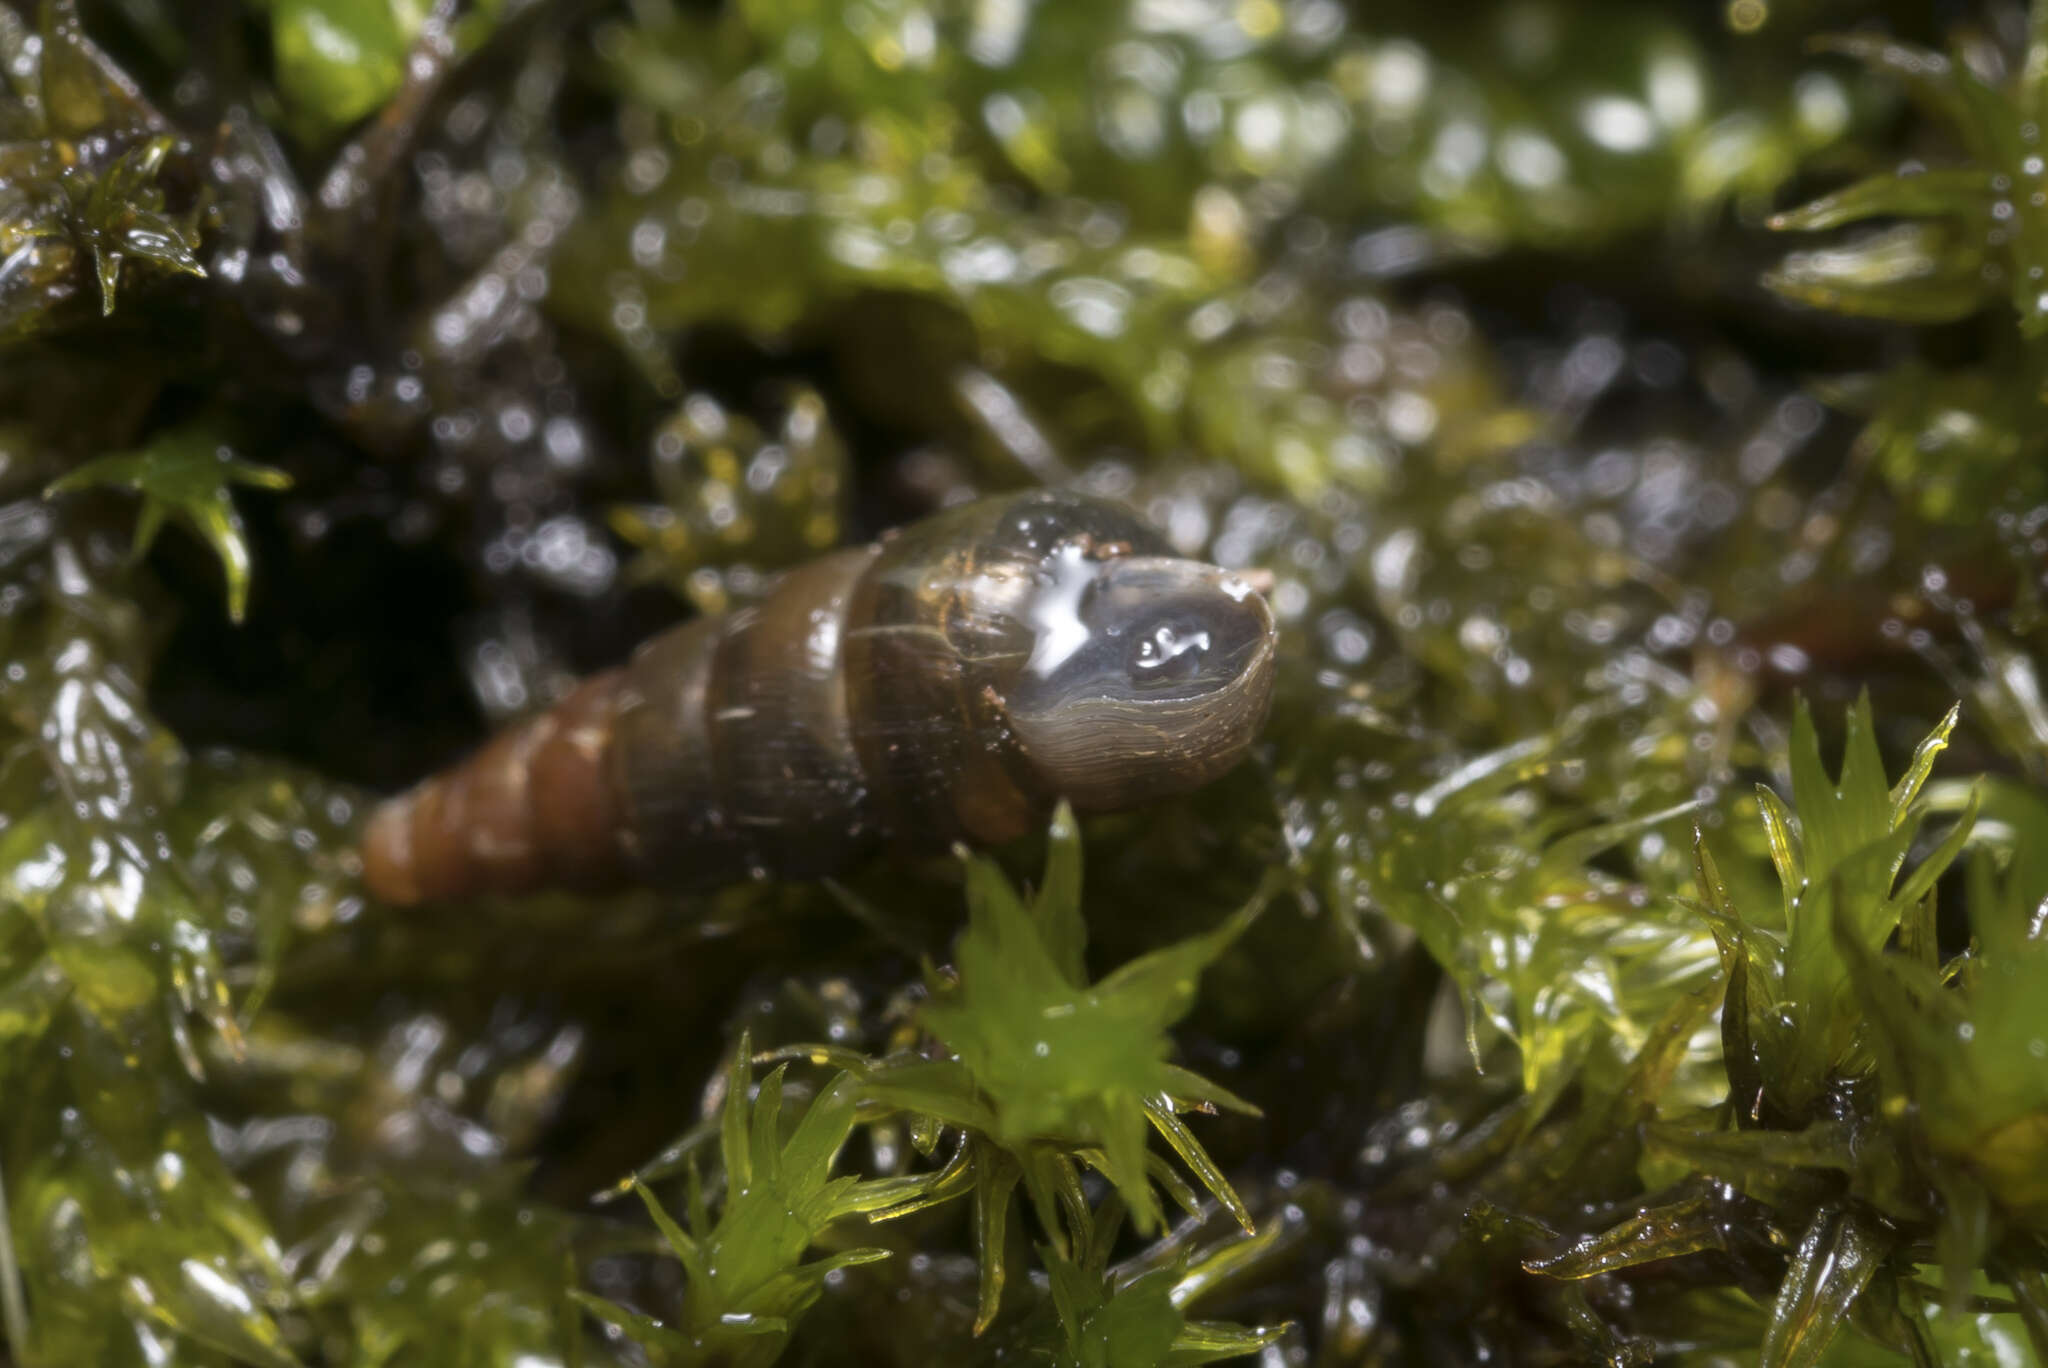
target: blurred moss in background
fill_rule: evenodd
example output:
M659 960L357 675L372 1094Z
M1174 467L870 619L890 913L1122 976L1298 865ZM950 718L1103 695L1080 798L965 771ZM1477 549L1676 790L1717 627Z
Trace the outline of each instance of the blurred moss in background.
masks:
M2025 1364L2048 1358L2048 623L2048 3L1406 0L0 0L0 1327L10 1365L788 1365ZM1128 500L1187 554L1272 572L1285 658L1279 702L1255 761L1199 796L962 860L886 861L846 883L383 909L361 892L352 841L368 801L445 763L669 622L751 603L785 566L976 494L1037 483Z

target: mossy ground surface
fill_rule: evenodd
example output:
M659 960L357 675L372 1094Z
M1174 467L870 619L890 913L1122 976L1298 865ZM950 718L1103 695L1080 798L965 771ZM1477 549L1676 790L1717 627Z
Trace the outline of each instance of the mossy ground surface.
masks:
M2048 421L2048 7L2015 3L1203 0L0 0L0 1328L11 1365L786 1365L2027 1364L2048 1358ZM882 861L842 883L388 909L365 897L352 847L369 801L446 763L669 622L746 605L786 566L977 493L1065 485L1132 502L1185 553L1271 573L1285 656L1275 715L1253 760L1202 794L963 859Z

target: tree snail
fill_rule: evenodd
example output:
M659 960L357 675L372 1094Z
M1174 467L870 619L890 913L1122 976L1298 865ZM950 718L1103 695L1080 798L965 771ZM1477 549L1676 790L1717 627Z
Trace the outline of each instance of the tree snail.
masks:
M1269 605L1245 577L1177 556L1130 511L1070 493L1037 491L982 500L943 512L865 547L837 552L789 571L761 603L682 625L646 642L625 666L595 676L550 710L500 733L469 759L377 809L363 837L364 877L377 897L401 904L552 886L596 887L638 881L687 891L754 877L814 878L845 869L882 848L1004 843L1041 824L1062 796L1084 813L1126 809L1211 782L1243 758L1263 725L1274 689L1276 629Z

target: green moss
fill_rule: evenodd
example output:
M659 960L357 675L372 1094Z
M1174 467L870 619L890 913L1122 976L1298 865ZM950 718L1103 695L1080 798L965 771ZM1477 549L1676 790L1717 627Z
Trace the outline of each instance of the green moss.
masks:
M11 264L0 299L0 336L24 335L58 323L92 282L100 314L112 314L125 261L159 271L205 275L197 257L198 227L193 209L171 211L160 182L171 165L190 156L123 74L84 34L72 3L42 5L39 25L33 28L12 10L0 13L0 62L5 64L10 92L0 122L0 253Z
M226 579L228 615L239 623L245 612L250 574L249 551L230 493L231 484L277 489L289 488L290 477L281 471L233 459L233 453L207 428L165 432L143 451L101 457L80 467L49 487L51 497L95 486L126 486L142 493L144 501L136 522L134 556L144 556L167 517L175 515L189 523L219 556Z

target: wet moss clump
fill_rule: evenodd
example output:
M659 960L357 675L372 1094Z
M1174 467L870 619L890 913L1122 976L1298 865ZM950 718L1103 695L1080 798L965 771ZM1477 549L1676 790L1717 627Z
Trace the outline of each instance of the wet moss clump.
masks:
M2048 145L2048 3L1846 0L1155 3L681 0L0 0L0 1361L17 1365L775 1365L2016 1364L2048 1358L2048 614ZM364 893L355 846L367 809L677 620L755 603L785 567L978 493L1067 486L1130 502L1185 554L1270 573L1284 659L1275 714L1252 761L1199 795L952 859L881 861L845 881L384 908Z

